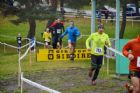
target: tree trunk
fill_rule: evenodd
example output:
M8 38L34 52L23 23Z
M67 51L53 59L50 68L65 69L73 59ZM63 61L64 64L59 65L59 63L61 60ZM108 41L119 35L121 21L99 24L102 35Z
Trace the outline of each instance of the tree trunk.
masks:
M28 36L27 37L31 39L32 38L34 38L35 34L36 24L35 19L30 18L28 21L29 23L29 29Z
M121 28L119 38L122 39L124 35L126 24L126 0L124 0L123 7L123 9L122 18L123 16L122 21Z
M60 7L62 7L63 9L64 5L64 0L60 0Z
M138 0L134 0L136 7L136 14L138 17L139 13L139 4Z

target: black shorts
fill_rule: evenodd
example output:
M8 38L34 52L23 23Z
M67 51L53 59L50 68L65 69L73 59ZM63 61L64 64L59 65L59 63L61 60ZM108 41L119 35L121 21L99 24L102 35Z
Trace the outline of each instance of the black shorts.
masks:
M138 71L129 71L129 77L128 75L129 79L132 77L136 77L140 78L140 72Z

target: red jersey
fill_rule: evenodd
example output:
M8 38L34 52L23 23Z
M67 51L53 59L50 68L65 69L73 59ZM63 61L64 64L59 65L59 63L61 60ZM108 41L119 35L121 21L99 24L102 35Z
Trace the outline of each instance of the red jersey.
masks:
M129 68L130 71L140 71L140 67L137 65L138 59L139 57L140 59L140 34L137 38L130 41L124 46L122 51L124 55L124 56L128 57L129 53L130 54L134 55L134 59L130 61Z

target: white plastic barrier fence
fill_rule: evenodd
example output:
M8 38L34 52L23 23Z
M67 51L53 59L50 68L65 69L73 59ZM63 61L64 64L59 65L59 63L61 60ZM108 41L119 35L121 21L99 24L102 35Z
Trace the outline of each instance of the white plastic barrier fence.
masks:
M15 36L2 35L0 35L0 36L8 38L14 38L15 40ZM41 45L43 45L45 44L39 41L37 41L35 42ZM28 38L22 38L29 41L32 39Z
M32 47L36 44L32 43L32 45L28 47L28 48L22 56L20 56L20 51L19 54L19 58L18 62L19 60L18 64L19 62L18 73L18 85L20 85L21 89L21 93L22 93L23 85L23 81L29 84L30 85L31 85L40 89L46 91L50 93L62 93L55 90L49 88L41 85L28 79L24 78L22 73L20 72L22 71L21 68L21 64L20 64L22 59L25 57L31 48Z
M111 48L111 47L108 47L106 46L107 47L107 52L110 52L108 50L112 51L113 52L120 55L120 56L125 57L121 52L115 49ZM109 74L109 59L110 59L110 56L106 56L107 59L107 75ZM108 54L108 53L107 53Z
M25 47L30 45L32 43L30 42L22 46L21 46L20 50L21 49Z
M0 42L0 44L2 44L8 46L12 48L18 49L18 47L5 43Z
M37 83L23 77L23 73L21 76L21 80L29 84L30 85L45 91L48 91L50 93L62 93L55 90L49 88L41 85Z
M108 50L109 50L122 56L125 57L121 52L117 50L110 47L108 47L106 46Z
M37 44L43 45L45 44L39 41L36 41Z
M30 45L32 43L30 42L20 47L16 47L16 46L5 43L0 42L0 44L6 45L6 46L17 49L21 49L25 47Z

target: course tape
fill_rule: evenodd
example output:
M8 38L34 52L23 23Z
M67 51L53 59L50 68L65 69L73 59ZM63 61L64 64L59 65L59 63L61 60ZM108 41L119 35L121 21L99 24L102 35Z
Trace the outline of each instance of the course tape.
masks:
M109 50L118 54L124 57L125 57L121 52L117 50L110 47L108 47L106 46L108 50Z
M30 42L23 46L19 47L14 46L9 44L0 42L0 44L6 45L6 46L17 49L21 49L31 44L31 42Z
M13 48L20 49L18 47L5 43L0 42L0 44L2 44Z
M44 86L37 83L25 78L22 76L21 75L21 80L22 80L30 85L31 85L42 90L47 91L50 93L62 93L57 91Z
M30 49L30 48L34 46L34 42L32 45L28 47L28 48L25 52L19 59L20 60L22 60L27 54Z

